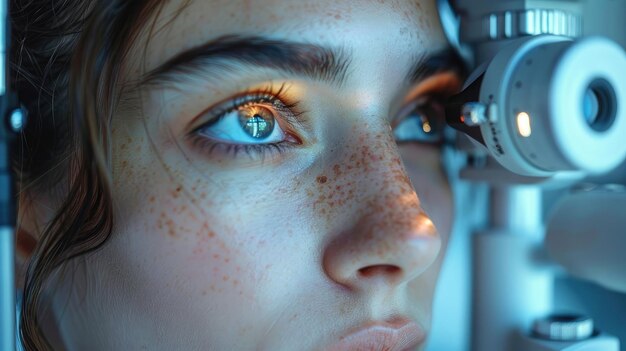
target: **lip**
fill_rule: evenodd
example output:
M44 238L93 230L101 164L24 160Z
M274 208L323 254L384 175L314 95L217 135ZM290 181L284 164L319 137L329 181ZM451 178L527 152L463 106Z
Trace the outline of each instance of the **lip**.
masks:
M330 346L326 351L407 351L411 351L424 342L426 335L424 331L418 324L407 318L399 316L385 321L371 321L349 331L346 335L342 336L338 342Z

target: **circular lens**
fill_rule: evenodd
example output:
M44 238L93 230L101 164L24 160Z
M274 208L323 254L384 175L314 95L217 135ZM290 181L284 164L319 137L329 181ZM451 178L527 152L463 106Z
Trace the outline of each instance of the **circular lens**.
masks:
M601 78L597 78L591 82L585 91L582 103L583 115L588 125L594 130L599 132L603 132L609 129L615 120L617 111L617 100L615 92L609 82Z

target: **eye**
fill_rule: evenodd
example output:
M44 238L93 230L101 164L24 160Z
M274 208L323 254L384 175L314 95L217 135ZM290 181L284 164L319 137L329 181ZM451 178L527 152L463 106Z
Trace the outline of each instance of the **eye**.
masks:
M280 142L285 139L285 133L281 128L277 121L276 112L270 107L259 104L247 104L221 114L215 121L199 129L198 133L203 136L221 142L236 144L267 144Z
M432 144L442 143L444 138L444 126L443 106L436 100L426 100L415 102L406 107L399 116L394 131L394 135L398 143L413 142Z
M299 131L305 129L305 119L302 112L298 108L298 102L288 98L285 85L282 85L278 90L274 90L272 86L260 91L249 91L208 110L203 115L205 122L191 131L187 136L194 147L207 154L223 159L227 157L237 157L242 151L253 159L259 157L263 160L268 156L285 151L290 148L302 145L302 140L299 135Z

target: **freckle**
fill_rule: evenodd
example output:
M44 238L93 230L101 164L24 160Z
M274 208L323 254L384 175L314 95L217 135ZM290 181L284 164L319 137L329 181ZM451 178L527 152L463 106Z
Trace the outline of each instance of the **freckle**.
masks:
M322 184L326 183L328 179L327 178L326 176L318 176L316 179L318 183Z
M151 203L154 203L155 201L155 196L151 196L149 199L150 204Z
M230 259L229 258L225 258L224 261L225 263L229 263L230 261Z
M120 149L124 150L125 148L126 150L126 144L121 144Z
M208 233L208 236L211 238L215 237L215 233L211 231L211 232Z
M223 281L228 281L229 279L229 277L228 276L224 276L222 277Z
M182 189L183 188L179 185L176 189L176 192L180 192Z
M219 259L220 257L220 255L218 254L214 254L213 257L215 259Z
M234 280L233 283L233 285L238 285L239 283L239 281L238 280Z
M333 166L333 170L336 177L340 175L341 175L340 167L341 166L337 164Z

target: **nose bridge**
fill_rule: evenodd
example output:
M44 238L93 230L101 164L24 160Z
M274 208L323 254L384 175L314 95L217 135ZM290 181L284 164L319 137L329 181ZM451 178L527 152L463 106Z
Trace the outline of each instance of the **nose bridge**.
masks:
M357 170L358 176L354 178L358 196L359 215L375 226L392 225L396 226L411 225L411 221L419 217L422 212L419 199L404 167L395 141L391 129L381 128L383 130L375 133L365 132L360 134L354 148L349 154L348 160L343 163L346 168L352 167Z
M397 146L390 129L379 127L380 132L372 132L366 127L365 131L353 137L349 147L345 147L338 155L339 162L333 166L333 179L345 178L347 182L335 186L335 190L347 193L350 205L335 201L336 205L345 205L339 213L345 218L344 225L330 244L326 248L324 260L325 269L332 279L343 284L363 288L372 277L385 278L396 283L414 278L431 265L439 252L440 239L432 222L422 209L418 197L402 163Z
M436 236L436 231L430 219L424 212L414 188L401 160L397 145L390 130L385 128L382 132L361 134L358 141L357 152L350 155L350 160L347 165L353 163L357 168L362 167L356 185L359 195L357 215L358 221L355 226L356 231L355 235L365 238L373 238L377 235L382 235L387 240L393 240L397 243L419 236Z

